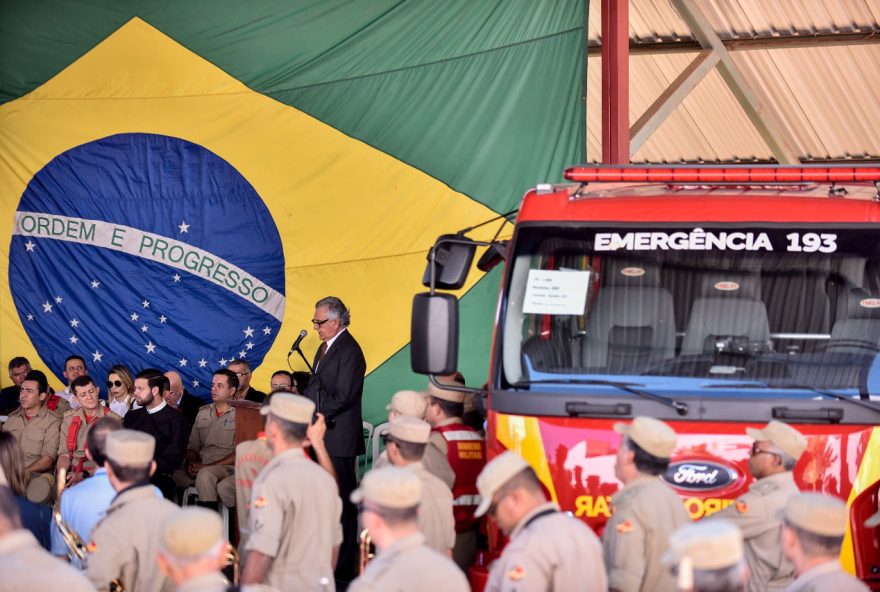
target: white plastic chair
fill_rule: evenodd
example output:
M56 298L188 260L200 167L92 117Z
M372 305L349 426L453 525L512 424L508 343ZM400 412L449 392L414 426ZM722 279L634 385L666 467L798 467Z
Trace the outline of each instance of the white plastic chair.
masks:
M385 422L375 427L373 431L372 446L371 467L379 457L381 452L382 436L387 435L390 431L390 422Z

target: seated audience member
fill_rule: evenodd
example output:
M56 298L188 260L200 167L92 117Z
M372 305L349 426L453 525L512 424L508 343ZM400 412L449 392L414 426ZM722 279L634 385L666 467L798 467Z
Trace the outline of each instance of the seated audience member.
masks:
M292 373L284 370L279 370L272 374L270 386L271 390L270 394L281 391L285 392L298 393L295 389Z
M106 459L106 439L108 434L123 429L120 420L109 417L102 417L93 422L87 430L85 453L90 463L96 466L93 476L74 486L65 489L61 495L60 510L64 523L77 534L84 543L90 540L92 530L105 514L116 493L109 481L105 467ZM68 556L68 549L57 527L52 523L51 552L58 556ZM157 488L155 494L161 496Z
M0 575L0 592L40 591L91 592L95 589L82 574L64 562L53 557L46 551L41 548L31 532L23 527L18 505L13 494L7 486L0 484Z
M28 486L28 498L37 503L48 503L53 499L55 484L53 471L59 443L60 418L46 408L44 404L48 396L48 383L44 373L32 370L23 381L20 393L20 407L9 416L1 429L16 437L24 453L25 468L30 474Z
M188 428L185 417L178 411L167 405L161 393L166 379L157 369L145 369L137 374L134 381L134 397L141 407L129 411L123 419L123 427L147 433L156 438L155 451L156 470L149 481L159 488L167 499L176 499L176 494L172 474L182 465L186 447Z
M112 367L108 373L106 385L108 390L108 408L122 419L132 407L135 401L133 393L134 388L133 379L130 372L126 366L118 364Z
M210 590L223 591L232 589L231 583L221 574L221 569L227 562L228 546L225 539L222 522L217 514L206 509L189 507L178 510L163 525L159 546L158 563L161 570L176 585L178 590Z
M187 447L185 469L174 472L174 480L177 486L183 488L195 484L199 499L199 503L216 507L218 502L218 484L225 478L234 474L235 448L234 440L235 432L235 409L230 405L238 387L237 375L229 369L219 369L213 375L211 389L212 403L201 408L190 435Z
M262 403L266 397L266 394L250 386L252 375L249 363L243 359L236 359L229 363L228 369L236 375L238 381L238 385L234 399L238 400L243 399L259 403Z
M19 407L19 391L24 379L31 370L30 362L25 357L14 357L8 364L9 377L13 384L0 390L0 415L7 415Z
M65 361L63 373L64 378L68 381L67 387L55 395L66 402L71 409L75 409L79 406L70 384L79 376L89 375L84 358L78 355L71 355ZM54 410L62 416L68 409L59 409Z
M715 520L686 524L675 531L669 538L669 549L663 557L663 563L670 567L676 580L676 589L685 592L744 592L749 574L745 559L742 532L733 524L724 520Z
M169 390L165 395L166 402L172 407L181 411L186 417L190 430L194 422L200 408L205 405L205 401L191 394L185 390L180 374L172 369L164 373L169 382Z
M32 533L41 546L48 549L50 544L49 531L51 516L51 509L48 505L37 504L26 498L28 478L27 472L24 468L24 458L22 450L17 440L10 434L6 432L0 432L0 465L7 480L7 485L15 497L21 517L23 526Z
M109 417L121 422L120 416L101 405L98 387L90 376L84 375L78 377L70 384L78 403L77 409L66 412L61 424L56 471L64 468L67 472L67 486L75 485L94 472L95 465L87 459L85 450L88 429L89 425L102 417Z

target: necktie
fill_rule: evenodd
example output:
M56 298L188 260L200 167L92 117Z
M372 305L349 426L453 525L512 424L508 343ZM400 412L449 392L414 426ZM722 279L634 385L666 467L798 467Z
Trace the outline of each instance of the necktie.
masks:
M317 363L320 363L326 353L328 347L326 342L322 342L318 350Z

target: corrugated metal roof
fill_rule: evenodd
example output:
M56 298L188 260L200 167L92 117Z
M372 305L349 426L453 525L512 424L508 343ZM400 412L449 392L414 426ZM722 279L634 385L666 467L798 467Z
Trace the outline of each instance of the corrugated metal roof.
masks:
M749 83L790 133L795 149L801 160L880 159L880 43L837 45L833 41L812 47L791 46L731 51L732 59ZM631 158L634 162L729 161L772 160L772 155L716 69L705 78L640 149ZM699 0L695 2L722 40L747 40L842 34L879 35L880 0ZM667 0L629 0L631 43L663 43L660 48L688 45L694 50L668 53L632 53L630 57L630 120L633 124L697 55L691 32ZM587 135L589 161L601 161L601 57L592 53L588 59ZM590 2L590 45L600 44L600 1Z

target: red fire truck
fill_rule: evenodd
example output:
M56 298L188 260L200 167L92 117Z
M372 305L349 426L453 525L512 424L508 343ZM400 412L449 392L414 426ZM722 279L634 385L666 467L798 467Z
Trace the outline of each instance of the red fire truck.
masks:
M485 404L489 456L510 448L529 460L555 502L601 532L610 514L609 500L620 486L613 469L619 437L612 424L642 414L667 421L678 433L678 445L664 480L678 493L694 520L730 505L752 482L747 463L751 442L744 429L776 419L794 424L808 439L808 448L794 470L799 488L830 493L848 502L851 517L840 560L846 569L880 590L880 549L877 532L862 523L877 510L880 481L880 277L880 167L844 166L805 167L739 166L612 167L584 165L566 170L567 184L539 185L523 197L510 242L470 241L465 232L440 237L431 252L425 278L432 291L414 297L411 360L416 372L441 376L457 369L458 305L454 295L436 290L461 288L478 246L487 246L480 268L505 259ZM498 538L491 526L488 558L498 551Z

